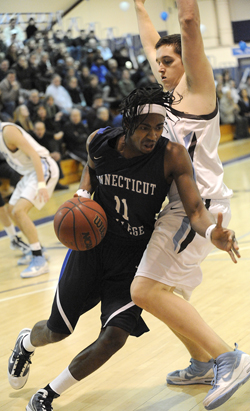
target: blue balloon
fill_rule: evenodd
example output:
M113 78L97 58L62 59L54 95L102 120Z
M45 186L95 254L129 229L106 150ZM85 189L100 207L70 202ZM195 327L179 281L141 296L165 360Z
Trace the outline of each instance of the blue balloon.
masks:
M246 50L247 45L244 41L240 41L239 44L241 50L244 51Z
M164 21L166 21L168 17L168 13L166 11L162 11L160 15L161 19Z

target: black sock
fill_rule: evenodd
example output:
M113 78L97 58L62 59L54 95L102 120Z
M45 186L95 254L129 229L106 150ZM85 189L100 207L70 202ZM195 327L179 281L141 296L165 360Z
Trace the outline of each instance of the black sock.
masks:
M60 395L54 391L52 389L49 384L44 388L44 389L48 391L49 397L53 399L56 398L58 398Z
M32 255L35 256L42 256L42 250L41 249L39 250L32 250Z

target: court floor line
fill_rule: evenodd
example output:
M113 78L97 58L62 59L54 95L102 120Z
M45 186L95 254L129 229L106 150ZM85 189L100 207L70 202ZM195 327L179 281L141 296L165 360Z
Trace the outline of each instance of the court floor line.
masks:
M42 292L54 289L54 290L57 288L53 287L49 287L47 288L43 288L45 289L38 290L31 292L22 294L18 294L14 296L10 297L5 297L7 298L0 299L0 303L3 302L9 301L15 299L28 296L31 295Z

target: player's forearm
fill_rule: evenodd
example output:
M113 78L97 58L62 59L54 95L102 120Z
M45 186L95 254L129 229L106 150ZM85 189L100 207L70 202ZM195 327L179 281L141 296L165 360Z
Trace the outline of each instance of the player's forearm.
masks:
M41 160L38 154L36 153L31 156L31 159L36 173L38 182L44 182L44 175Z
M89 192L91 194L94 192L96 187L98 183L98 181L96 177L95 172L92 168L90 168L88 164L84 167L84 169L81 178L79 189L85 190Z
M200 21L200 15L197 0L176 0L176 2L178 10L178 16L180 25L184 24L185 22Z
M136 12L139 31L142 44L144 50L147 57L148 59L149 57L149 52L155 49L155 45L159 39L160 37L159 33L156 31L144 6L141 2L138 2L135 0L135 8Z
M203 204L198 205L197 211L193 214L189 216L191 226L192 226L193 230L203 237L205 237L205 233L207 228L211 225L216 223L214 216L208 211Z

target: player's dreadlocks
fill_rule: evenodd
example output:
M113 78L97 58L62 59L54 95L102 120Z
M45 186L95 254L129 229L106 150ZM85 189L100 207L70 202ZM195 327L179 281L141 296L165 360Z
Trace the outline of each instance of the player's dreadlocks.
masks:
M132 135L140 123L138 121L138 117L141 113L146 105L155 104L160 105L168 109L170 108L174 101L174 98L172 92L164 92L161 84L157 84L152 87L143 88L139 88L132 91L122 102L120 106L120 111L123 116L122 125L126 135Z

